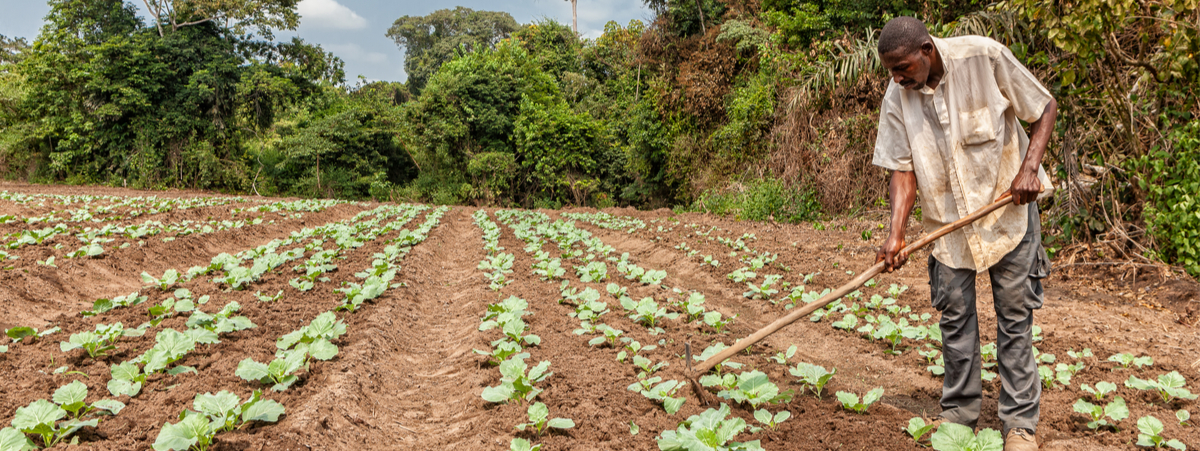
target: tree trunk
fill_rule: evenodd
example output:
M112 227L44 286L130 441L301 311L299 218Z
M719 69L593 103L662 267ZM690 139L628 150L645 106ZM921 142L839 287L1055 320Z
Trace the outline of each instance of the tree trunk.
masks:
M571 2L572 10L572 27L573 31L577 36L579 33L578 29L577 16L577 8L576 8L578 0L568 0Z

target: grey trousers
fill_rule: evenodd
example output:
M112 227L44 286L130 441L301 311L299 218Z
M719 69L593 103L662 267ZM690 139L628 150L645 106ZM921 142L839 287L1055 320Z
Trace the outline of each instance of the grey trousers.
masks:
M1012 428L1023 428L1035 431L1039 419L1041 387L1036 364L1032 351L1033 310L1043 305L1043 291L1041 280L1049 275L1050 264L1041 242L1039 213L1036 203L1030 203L1028 231L1017 247L989 270L997 321L996 353L1002 388L997 402L1004 435ZM943 336L943 349L945 373L940 416L948 421L973 427L977 424L981 409L982 391L980 345L976 304L976 270L949 268L931 256L928 261L933 307L941 312L940 326Z

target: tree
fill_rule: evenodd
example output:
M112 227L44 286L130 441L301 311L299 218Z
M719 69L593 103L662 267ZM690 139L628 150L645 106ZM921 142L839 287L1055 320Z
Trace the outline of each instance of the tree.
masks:
M577 0L565 0L571 2L572 12L572 31L578 36L577 9Z
M431 76L436 73L441 65L464 53L469 53L481 48L491 48L519 27L517 23L507 12L476 11L462 6L452 9L442 9L425 16L404 16L396 20L386 33L405 53L405 70L408 76L409 89L418 96Z
M163 22L169 23L172 33L184 27L215 21L230 29L236 34L243 34L252 29L257 30L260 36L268 40L273 39L273 29L294 30L299 23L300 18L296 10L298 0L142 0L155 19L155 25L160 36L164 36Z
M17 38L9 39L0 33L0 67L3 67L7 65L19 63L23 58L28 49L28 44L24 38ZM6 69L0 68L1 71Z

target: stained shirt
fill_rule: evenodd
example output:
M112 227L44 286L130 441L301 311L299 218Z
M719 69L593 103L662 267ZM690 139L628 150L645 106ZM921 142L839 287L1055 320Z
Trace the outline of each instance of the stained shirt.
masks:
M1052 98L1044 86L1014 56L1008 48L991 39L976 35L943 39L933 38L946 73L935 89L907 90L892 80L886 90L882 104L873 164L889 169L915 172L921 200L922 223L928 233L990 204L1011 187L1027 152L1029 139L1018 119L1028 122L1037 121ZM1020 243L1028 226L1028 208L1011 204L937 240L932 255L941 263L954 268L984 270L995 264ZM1039 166L1037 177L1045 188L1041 197L1048 196L1054 188L1043 168Z

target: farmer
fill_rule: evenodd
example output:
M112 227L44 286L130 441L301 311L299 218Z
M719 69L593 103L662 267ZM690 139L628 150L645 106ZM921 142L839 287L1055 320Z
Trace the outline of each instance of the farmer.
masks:
M876 254L888 273L904 265L908 256L903 253L905 229L918 189L922 198L922 223L928 232L959 219L1011 193L1015 202L937 240L928 261L932 304L941 314L945 375L939 420L975 427L980 414L982 393L980 345L976 304L976 273L989 273L997 321L997 354L1001 388L998 406L1007 451L1032 451L1038 449L1035 433L1039 417L1040 383L1032 349L1033 310L1043 306L1042 280L1051 268L1040 238L1040 220L1036 200L1053 188L1040 163L1054 127L1057 105L1053 97L1004 45L986 37L970 36L942 39L931 37L920 20L901 16L886 23L877 45L882 65L890 71L891 79L883 98L873 164L892 170L889 192L892 210L890 235ZM1018 119L1031 123L1029 137Z

